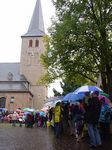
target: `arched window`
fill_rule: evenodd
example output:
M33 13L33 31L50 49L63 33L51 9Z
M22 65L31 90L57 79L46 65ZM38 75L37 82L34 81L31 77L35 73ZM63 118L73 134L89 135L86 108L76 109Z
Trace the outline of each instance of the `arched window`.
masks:
M38 47L39 45L39 40L36 40L35 43L35 47Z
M31 40L29 40L29 47L32 47L33 43L33 41Z
M0 108L5 108L6 106L6 98L4 97L0 97Z

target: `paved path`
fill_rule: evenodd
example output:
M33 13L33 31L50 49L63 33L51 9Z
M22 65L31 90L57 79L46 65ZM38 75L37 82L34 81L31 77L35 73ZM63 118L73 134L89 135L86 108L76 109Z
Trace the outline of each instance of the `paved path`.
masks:
M1 127L1 123L0 126L0 150L90 150L88 142L88 139L85 139L79 143L77 143L74 137L68 136L63 136L63 137L58 139L54 136L52 131L48 129L40 128L33 128L17 127L11 127L11 125L10 125L7 127ZM112 142L105 142L102 147L101 150L112 150Z

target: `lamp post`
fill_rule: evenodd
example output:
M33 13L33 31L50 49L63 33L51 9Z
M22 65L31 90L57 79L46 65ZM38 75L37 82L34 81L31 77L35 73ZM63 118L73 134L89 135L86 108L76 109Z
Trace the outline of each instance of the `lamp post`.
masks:
M14 111L14 101L15 101L14 97L11 97L10 102L10 112L13 113Z

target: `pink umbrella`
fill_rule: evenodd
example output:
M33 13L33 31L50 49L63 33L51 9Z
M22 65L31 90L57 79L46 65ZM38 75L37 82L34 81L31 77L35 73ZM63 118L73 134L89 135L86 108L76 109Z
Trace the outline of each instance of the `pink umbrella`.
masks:
M109 99L106 97L102 95L99 95L99 99L100 101L103 97L104 98L106 103L110 105L111 103L110 99Z
M48 109L49 109L48 106L46 107L44 107L40 110L42 111L46 113L47 113Z
M24 111L20 109L16 109L16 112L19 113L23 113Z

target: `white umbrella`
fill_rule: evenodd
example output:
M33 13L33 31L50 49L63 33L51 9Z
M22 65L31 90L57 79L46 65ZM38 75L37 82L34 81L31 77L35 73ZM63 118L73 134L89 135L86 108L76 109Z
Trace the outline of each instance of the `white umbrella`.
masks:
M89 92L97 91L101 92L103 90L99 88L99 87L91 85L84 85L86 86L82 86L75 90L74 92L75 94Z

